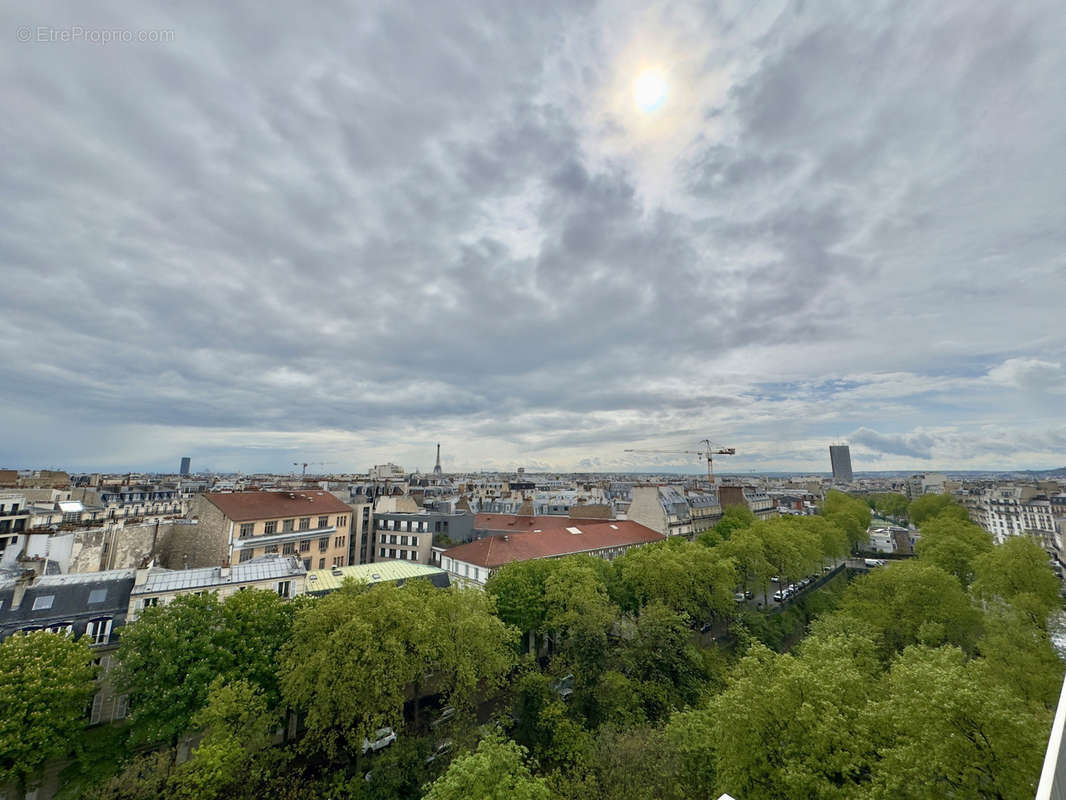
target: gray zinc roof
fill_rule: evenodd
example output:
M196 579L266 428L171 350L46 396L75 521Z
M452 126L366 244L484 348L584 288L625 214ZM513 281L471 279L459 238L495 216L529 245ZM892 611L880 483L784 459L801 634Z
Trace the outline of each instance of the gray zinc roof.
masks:
M306 573L302 562L294 556L268 556L259 557L232 567L228 577L221 577L221 567L212 567L183 570L151 569L145 583L135 587L132 593L138 595L198 588L205 588L298 576Z

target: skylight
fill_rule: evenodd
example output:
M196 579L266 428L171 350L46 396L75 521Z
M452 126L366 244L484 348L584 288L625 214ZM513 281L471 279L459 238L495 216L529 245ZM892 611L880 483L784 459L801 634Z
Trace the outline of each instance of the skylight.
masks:
M43 610L52 608L54 600L54 595L37 596L34 600L32 608L34 610Z
M107 594L107 588L102 589L95 589L91 590L88 600L88 604L95 604L104 602Z

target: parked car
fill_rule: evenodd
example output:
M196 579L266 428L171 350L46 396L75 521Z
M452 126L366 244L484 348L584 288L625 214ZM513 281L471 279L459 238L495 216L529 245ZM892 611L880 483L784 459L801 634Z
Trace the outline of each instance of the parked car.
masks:
M776 575L771 577L771 582L776 583L780 583L781 581L781 577Z
M871 568L885 566L885 561L878 559L868 559L870 558L864 560L865 566Z
M745 602L747 598L745 592L741 591L742 592L735 592L734 599L736 603L741 604Z
M704 623L700 628L700 633L705 633L709 632L712 628L712 623Z
M448 722L454 718L456 713L455 707L447 706L441 710L440 714L430 723L432 728L436 728Z
M789 596L786 590L778 590L773 594L773 598L775 601L782 602Z
M754 592L750 590L745 590L744 592L745 598L750 600L754 598Z
M387 747L396 741L397 736L391 727L386 727L377 730L372 734L373 738L364 738L362 749L362 753L373 752L377 752Z
M566 699L570 697L573 693L574 674L567 674L553 685L553 688L561 698Z
M439 743L433 753L425 759L425 764L431 764L438 758L450 752L453 748L453 744L451 740L446 740L446 741Z

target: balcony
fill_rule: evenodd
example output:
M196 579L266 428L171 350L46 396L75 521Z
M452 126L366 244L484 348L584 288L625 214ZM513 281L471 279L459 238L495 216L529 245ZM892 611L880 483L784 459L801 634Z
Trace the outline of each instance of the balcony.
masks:
M312 539L331 536L337 532L336 526L328 526L305 530L297 530L267 535L259 535L235 539L233 543L233 549L257 548L307 539Z

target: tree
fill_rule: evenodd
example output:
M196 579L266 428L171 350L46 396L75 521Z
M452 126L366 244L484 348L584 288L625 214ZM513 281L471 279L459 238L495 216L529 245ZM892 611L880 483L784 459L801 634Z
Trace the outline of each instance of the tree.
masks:
M671 542L631 549L615 561L623 596L629 601L627 611L636 612L646 604L657 600L693 620L705 621L732 611L734 590L737 580L734 564L718 549L710 549L682 540Z
M988 682L995 682L1010 688L1028 703L1034 703L1048 711L1055 711L1063 681L1063 664L1056 654L1046 631L1032 624L1030 619L1011 606L991 608L986 612L984 623L985 632L977 644L977 652L981 657L977 662Z
M860 636L812 637L796 655L776 655L761 645L755 645L737 667L731 685L707 707L708 745L705 755L714 758L717 787L715 791L751 799L787 797L843 798L851 796L865 773L869 754L859 717L867 701L877 665L871 640Z
M1031 708L1002 684L987 682L975 662L969 662L961 651L953 647L933 648L914 646L905 650L892 666L879 693L884 698L870 704L865 716L877 757L871 764L872 797L900 799L938 797L995 798L1005 800L1033 798L1053 714Z
M37 774L46 762L64 756L75 748L77 738L87 722L87 704L94 690L95 669L92 664L93 655L84 637L76 641L66 635L41 631L28 634L17 634L0 643L0 786L12 780L23 786Z
M873 507L877 512L885 516L899 518L906 517L908 506L908 500L904 495L897 493L877 493L870 496Z
M868 504L856 498L835 490L831 490L827 493L819 512L828 518L843 521L845 517L850 518L853 524L842 526L850 532L856 531L861 538L856 541L861 541L870 525L872 520L872 515Z
M921 528L921 535L916 546L917 555L925 562L933 564L956 576L964 588L969 587L975 577L974 562L978 555L992 550L994 543L993 536L968 520L961 520L949 515L940 515L926 519Z
M702 683L705 678L700 657L683 618L659 601L654 601L642 609L636 621L635 631L631 637L623 640L621 658L625 666L625 673L636 681L661 685L672 709L695 703L701 692ZM649 719L655 721L656 717L650 714Z
M204 731L204 735L189 761L181 765L170 779L169 786L175 798L197 800L236 796L251 779L257 753L270 744L271 731L278 725L278 715L270 711L262 690L246 680L227 684L216 678L209 692L207 705L192 717L194 727Z
M907 514L911 523L921 527L922 523L929 519L945 514L952 518L963 520L969 519L966 509L956 504L950 495L934 494L925 494L912 501L908 507Z
M738 531L751 526L757 520L754 514L747 506L736 505L726 507L723 511L722 517L714 527L713 530L718 540L727 541Z
M291 639L282 652L282 694L291 707L306 711L306 746L334 759L358 753L363 737L380 726L399 726L408 687L413 685L416 694L425 674L433 672L446 699L460 706L473 702L477 688L496 687L513 664L516 630L493 615L491 598L475 590L439 590L424 581L412 581L401 587L384 583L365 590L349 585L298 611Z
M1046 627L1049 613L1062 607L1061 584L1049 567L1047 555L1042 546L1027 536L1012 536L1000 545L974 558L975 579L972 587L973 595L986 601L997 598L1009 603L1029 616L1033 624L1042 628Z
M501 567L487 581L485 591L496 599L496 613L505 623L515 626L523 635L534 634L542 630L547 612L545 597L545 580L559 562L554 559L535 559L527 561L516 561Z
M594 562L602 560L587 556L572 556L561 560L545 581L545 596L546 608L545 629L557 634L557 646L562 657L578 671L578 683L593 681L606 662L609 635L618 620L618 610L610 601L607 588L599 568Z
M474 753L459 756L452 761L446 773L432 783L424 796L424 800L468 800L473 797L482 800L550 800L551 796L547 785L542 778L534 777L527 762L525 749L516 743L493 736L482 740Z
M166 606L145 608L138 620L124 629L118 652L119 665L113 676L117 688L130 694L132 744L167 742L173 743L190 728L192 716L206 704L210 686L217 676L229 681L246 678L262 690L268 705L276 707L280 699L276 678L278 653L290 634L292 609L273 592L251 590L236 593L221 603L215 594L181 595Z
M839 611L828 620L820 620L815 627L830 623L834 616L847 621L845 629L865 633L875 641L880 655L886 661L895 653L912 644L921 643L932 645L950 643L972 652L979 630L981 619L956 579L936 566L914 560L896 563L886 568L877 570L851 584L845 594Z

